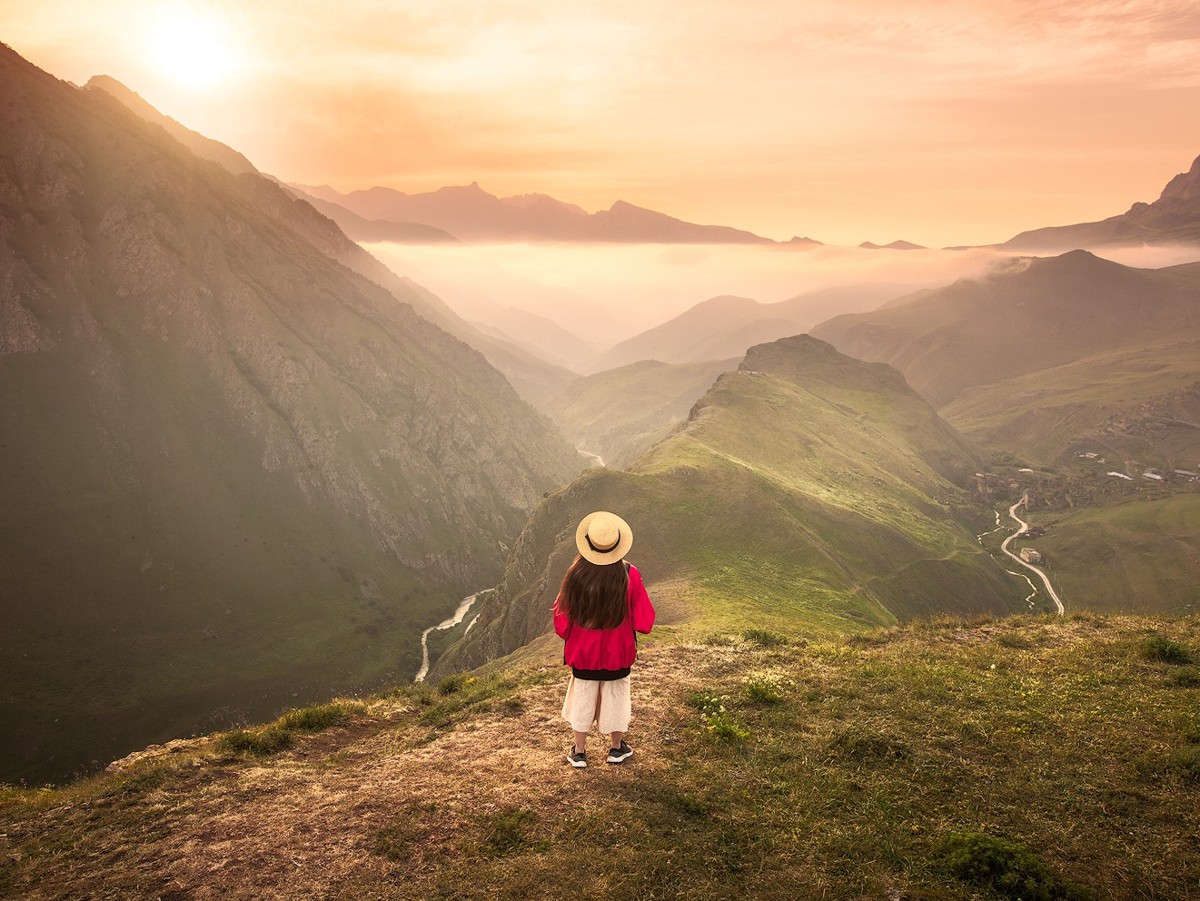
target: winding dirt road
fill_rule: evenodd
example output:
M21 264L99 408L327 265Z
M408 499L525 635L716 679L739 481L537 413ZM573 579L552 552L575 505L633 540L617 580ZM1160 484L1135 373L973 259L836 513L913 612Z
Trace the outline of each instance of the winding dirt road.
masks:
M1027 530L1028 524L1017 516L1015 511L1019 507L1026 504L1028 498L1024 496L1009 508L1009 516L1019 524L1019 529L1006 538L1001 545L1001 550L1015 562L1038 575L1044 584L1047 591L1056 606L1058 615L1062 615L1066 612L1063 603L1053 588L1049 579L1045 572L1039 568L1028 563L1009 550L1009 544L1017 537Z

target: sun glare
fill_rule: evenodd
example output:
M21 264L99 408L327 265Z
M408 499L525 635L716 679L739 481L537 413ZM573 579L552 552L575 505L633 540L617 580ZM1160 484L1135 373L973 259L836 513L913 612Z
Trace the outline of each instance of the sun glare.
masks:
M210 88L228 79L237 67L237 61L230 27L219 13L195 5L177 4L161 9L152 23L148 36L149 48L156 66L165 74L181 84L194 89Z

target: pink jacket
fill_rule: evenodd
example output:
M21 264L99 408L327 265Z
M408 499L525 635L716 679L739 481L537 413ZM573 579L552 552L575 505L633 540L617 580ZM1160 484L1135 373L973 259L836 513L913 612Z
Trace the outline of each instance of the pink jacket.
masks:
M638 570L631 565L629 571L627 602L629 614L619 627L608 629L588 629L570 622L567 616L559 611L559 602L556 598L553 608L555 632L565 640L564 653L565 663L579 670L619 670L631 667L636 657L635 630L644 634L651 632L655 619L655 610L649 598Z

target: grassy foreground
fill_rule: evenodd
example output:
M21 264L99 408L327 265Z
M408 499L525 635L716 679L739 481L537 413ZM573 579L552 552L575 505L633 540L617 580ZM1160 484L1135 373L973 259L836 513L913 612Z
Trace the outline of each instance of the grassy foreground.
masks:
M454 676L435 686L408 686L364 702L293 714L261 729L289 731L288 742L254 741L254 734L205 738L60 790L0 790L0 895L25 898L208 897L449 898L495 897L1032 899L1200 897L1200 622L1086 615L1065 619L935 620L822 643L760 630L714 635L699 644L646 644L635 675L634 757L623 767L604 766L597 742L592 767L578 772L565 765L566 726L557 719L564 679L550 662L481 676Z

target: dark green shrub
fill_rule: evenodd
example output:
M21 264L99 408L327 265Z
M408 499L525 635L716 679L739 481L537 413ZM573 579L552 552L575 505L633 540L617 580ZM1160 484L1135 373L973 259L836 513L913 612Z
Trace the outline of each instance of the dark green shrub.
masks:
M787 637L778 633L762 629L747 629L742 632L743 638L762 647L776 647L788 645L789 641Z
M314 732L344 723L353 715L367 712L365 705L359 702L336 701L329 703L307 707L290 711L280 718L279 723L284 729Z
M963 832L951 835L945 844L943 855L945 864L952 875L966 883L993 891L999 896L1017 901L1089 901L1094 897L1090 891L1072 883L1057 874L1044 862L1023 845L981 833Z
M269 756L292 746L292 736L287 729L276 724L261 729L253 730L234 730L223 735L218 739L216 746L219 751L258 756Z
M439 693L443 695L449 695L461 691L468 683L468 676L464 673L454 673L443 678L439 683L437 688Z
M1192 662L1192 655L1185 647L1163 636L1156 634L1146 639L1142 646L1142 654L1148 660L1176 665L1184 665Z

